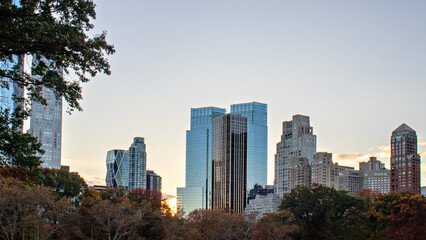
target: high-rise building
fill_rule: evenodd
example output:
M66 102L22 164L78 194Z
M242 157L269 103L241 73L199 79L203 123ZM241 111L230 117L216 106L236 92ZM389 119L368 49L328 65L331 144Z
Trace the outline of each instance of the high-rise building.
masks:
M161 192L162 188L162 180L161 176L160 176L153 171L149 170L147 170L146 173L147 178L146 181L146 189L156 191Z
M106 163L107 170L106 179L106 183L107 187L128 187L129 181L129 171L128 154L128 150L123 150L115 149L107 152Z
M359 167L360 171L368 171L377 170L381 170L385 169L385 164L378 160L377 161L377 157L370 157L370 160L367 162L361 162L359 163Z
M288 171L289 171L289 188L292 189L296 187L297 186L305 186L310 187L311 185L311 166L307 157L294 157L291 161Z
M420 156L417 151L417 136L414 130L404 123L392 132L391 141L391 191L411 191L415 193L420 193Z
M140 188L146 189L146 146L144 140L144 138L140 137L135 137L133 142L130 147L128 151L129 173L129 190Z
M191 108L190 125L190 130L187 130L186 135L186 158L185 187L177 188L177 204L178 208L182 209L187 213L199 208L210 209L211 185L211 166L212 144L212 120L227 113L225 109L214 107L205 107L201 108Z
M346 167L344 168L340 168L338 180L339 186L337 189L341 191L347 191L348 195L354 196L358 193L363 189L363 181L362 172L361 172L350 167Z
M294 157L305 157L312 163L314 154L316 153L316 137L313 133L313 129L310 125L309 117L301 115L294 115L291 121L287 121L283 122L283 133L281 137L281 141L277 144L277 152L275 156L275 178L274 183L275 193L281 195L290 190L289 175L289 168L291 161Z
M311 166L312 170L312 183L315 183L330 187L337 189L339 188L339 184L338 180L339 176L339 166L333 163L332 158L332 153L324 152L319 152L314 155L314 159Z
M256 183L263 186L267 184L267 157L268 137L267 114L267 104L255 102L236 104L231 105L231 114L238 114L248 118L248 129L247 152L247 188L252 189Z
M213 119L212 128L212 204L212 209L226 209L243 214L247 199L247 118L240 115L230 114Z
M61 153L62 131L62 97L57 96L53 90L52 90L43 86L41 94L46 100L46 106L38 102L32 102L31 107L30 128L28 132L37 138L42 145L41 149L45 151L41 158L42 163L41 166L43 167L60 169L61 165Z
M24 89L17 84L11 81L10 79L5 78L1 79L0 94L0 110L7 110L11 113L19 106L23 106L23 102L19 99L24 97ZM19 72L20 71L24 72L24 57L15 56L9 61L0 61L0 69L6 71L10 71L19 64L20 68Z
M370 157L370 160L367 162L360 162L359 165L360 171L362 175L363 179L363 189L367 189L378 192L384 193L388 193L390 190L390 170L385 168L385 164L380 161L375 157Z

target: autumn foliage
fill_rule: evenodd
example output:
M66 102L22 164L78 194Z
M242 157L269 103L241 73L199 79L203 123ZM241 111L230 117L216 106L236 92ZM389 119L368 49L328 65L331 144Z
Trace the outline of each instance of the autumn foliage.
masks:
M88 189L84 180L75 173L69 173L61 170L39 169L35 172L14 168L0 168L0 239L106 239L110 240L129 239L257 239L265 240L274 239L408 239L423 239L425 234L426 201L424 197L407 192L384 194L368 191L363 191L355 197L317 184L311 188L299 187L284 195L279 212L268 214L256 222L254 216L246 216L228 211L198 209L189 213L178 212L174 215L159 192L141 189L130 191L124 188L110 188L100 192Z

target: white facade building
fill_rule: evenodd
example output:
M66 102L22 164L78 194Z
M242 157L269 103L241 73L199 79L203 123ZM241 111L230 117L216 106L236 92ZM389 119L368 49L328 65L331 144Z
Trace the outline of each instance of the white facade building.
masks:
M316 153L316 137L313 133L313 128L310 126L309 117L301 115L294 115L291 121L287 121L283 122L283 132L281 137L281 141L277 144L277 152L275 156L275 169L274 192L280 196L289 191L290 190L289 175L289 169L291 164L291 160L295 157L305 157L312 163L314 154Z
M281 199L277 194L273 194L271 193L266 196L262 195L256 195L256 198L251 200L244 210L244 214L247 216L254 215L256 215L256 220L260 219L268 213L275 212L277 212L279 207L281 203Z

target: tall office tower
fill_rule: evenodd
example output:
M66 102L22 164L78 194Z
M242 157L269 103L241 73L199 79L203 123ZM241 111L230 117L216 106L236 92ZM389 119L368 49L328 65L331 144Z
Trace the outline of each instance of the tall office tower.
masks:
M41 166L43 167L60 169L61 163L62 121L62 98L57 96L53 90L43 87L41 94L46 100L47 106L37 102L32 102L31 106L30 129L27 131L37 138L42 144L41 148L45 151L41 158L42 163Z
M267 104L255 102L248 103L236 104L231 105L231 114L238 114L248 118L247 163L247 186L248 190L252 189L256 183L263 186L267 185L267 154L268 138L267 115Z
M294 157L291 161L289 169L289 188L292 189L296 187L297 186L305 186L310 187L311 185L311 166L307 157Z
M390 190L390 170L385 168L385 164L380 161L375 157L370 157L370 160L367 162L360 162L359 165L360 171L362 175L363 179L363 189L369 189L373 191L384 193L388 193Z
M314 159L311 166L312 170L312 183L315 183L330 187L337 189L339 188L339 184L338 180L339 174L339 167L337 164L333 164L332 157L332 153L324 152L319 152L314 155Z
M207 209L210 208L211 184L211 171L212 137L212 121L213 119L226 113L226 109L211 107L206 107L202 108L191 108L190 125L190 129L186 133L186 164L185 187L181 188L177 188L177 207L188 213L196 209L203 208Z
M225 115L214 119L212 125L212 209L228 209L235 212L243 213L247 200L247 118L240 115L230 114Z
M106 179L106 187L128 187L129 179L129 173L128 150L121 150L115 149L107 152L106 163L107 170Z
M277 152L275 156L275 176L274 185L275 193L281 195L290 190L289 176L288 171L291 161L295 157L307 157L310 163L312 163L314 154L316 153L316 137L313 133L313 128L310 126L309 117L301 115L294 115L292 121L287 121L283 122L283 133L281 137L281 141L277 144Z
M417 152L417 136L414 130L404 123L392 132L391 141L391 191L411 191L415 193L420 193L420 156Z
M129 190L140 188L146 189L146 146L144 142L144 138L140 137L135 137L128 151L129 171Z
M160 176L153 171L149 170L147 170L146 175L147 175L146 184L146 189L156 191L161 192L162 186L162 180L161 176Z

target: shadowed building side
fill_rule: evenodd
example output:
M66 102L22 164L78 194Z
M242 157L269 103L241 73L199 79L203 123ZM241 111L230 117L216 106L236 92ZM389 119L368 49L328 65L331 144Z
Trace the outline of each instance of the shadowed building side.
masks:
M224 209L236 212L243 213L247 200L247 118L240 115L230 114L226 114L225 116L219 117L213 120L212 129L212 203L212 209Z

